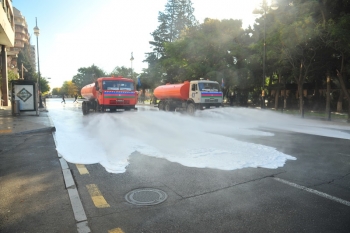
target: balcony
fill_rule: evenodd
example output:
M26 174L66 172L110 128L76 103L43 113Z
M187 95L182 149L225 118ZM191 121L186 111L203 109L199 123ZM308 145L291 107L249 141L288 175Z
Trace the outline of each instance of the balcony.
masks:
M20 26L27 27L26 23L25 22L21 20L21 21L16 20L15 23L16 26Z
M22 36L16 36L15 39L17 41L19 41L27 43L28 41L28 39L26 37Z
M6 13L2 7L0 9L0 20L1 24L0 31L0 45L4 45L6 46L13 47L14 45L14 31L12 25L12 24L8 18L7 11Z
M16 33L19 33L27 35L27 30L24 29L26 28L16 27L15 30Z

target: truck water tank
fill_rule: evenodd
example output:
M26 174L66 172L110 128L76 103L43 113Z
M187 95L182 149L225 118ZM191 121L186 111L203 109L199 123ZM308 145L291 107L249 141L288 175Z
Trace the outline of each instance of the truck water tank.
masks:
M186 81L184 83L180 84L168 84L160 86L157 87L154 91L154 95L156 98L161 100L166 99L171 99L169 98L186 100L189 98L189 94L190 82Z
M81 93L82 97L88 100L96 98L96 93L95 84L93 83L85 86L81 89Z

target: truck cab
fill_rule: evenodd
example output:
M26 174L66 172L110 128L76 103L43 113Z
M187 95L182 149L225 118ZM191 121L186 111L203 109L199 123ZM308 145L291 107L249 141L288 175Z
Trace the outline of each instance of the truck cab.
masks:
M201 79L199 80L185 81L182 83L176 84L172 84L168 83L165 85L158 86L154 91L154 96L160 100L158 104L159 110L163 111L173 111L186 112L193 115L196 110L201 110L218 107L222 106L223 99L223 95L219 82Z
M111 112L129 110L136 110L135 106L137 103L138 97L138 93L136 90L135 85L133 80L119 76L120 77L103 77L99 78L93 83L86 86L82 88L81 92L82 96L85 100L82 104L82 109L84 115L88 114L90 110L94 110L96 112Z
M220 86L218 82L214 81L204 80L195 80L190 82L189 98L197 105L202 109L206 108L215 107L219 107L222 105L223 99L223 94Z

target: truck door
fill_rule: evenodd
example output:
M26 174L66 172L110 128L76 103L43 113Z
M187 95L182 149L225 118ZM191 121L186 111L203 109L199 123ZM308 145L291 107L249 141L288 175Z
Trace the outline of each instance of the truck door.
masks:
M101 85L102 83L97 81L95 82L96 90L96 98L98 102L100 105L104 104L103 101L103 97L101 98L103 91L103 85Z
M200 103L200 94L198 90L198 86L197 83L192 83L194 84L191 84L190 97L191 98L193 99L195 103Z

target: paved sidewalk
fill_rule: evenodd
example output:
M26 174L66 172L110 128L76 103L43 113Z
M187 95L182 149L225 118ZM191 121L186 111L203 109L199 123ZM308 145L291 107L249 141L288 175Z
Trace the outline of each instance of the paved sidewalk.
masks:
M78 196L72 196L72 189L67 189L67 183L70 183L69 177L70 171L64 159L58 157L55 144L53 132L55 128L46 110L42 109L37 117L36 112L22 112L18 115L12 115L11 107L0 107L0 232L4 233L21 232L43 232L47 233L52 232L89 232L89 229L83 217L85 213L76 214L74 205L80 204L80 200ZM72 202L72 197L77 200Z
M6 107L2 106L0 109L0 135L13 134L18 134L36 132L50 132L55 131L54 125L48 116L48 112L44 109L38 112L40 116L36 115L36 111L30 111L22 112L18 115L12 115L11 105Z

